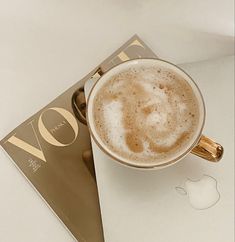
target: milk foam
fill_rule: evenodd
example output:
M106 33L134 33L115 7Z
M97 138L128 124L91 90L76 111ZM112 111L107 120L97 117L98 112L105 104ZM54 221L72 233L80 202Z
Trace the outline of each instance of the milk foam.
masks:
M110 149L121 157L131 160L141 162L152 162L161 161L172 157L178 152L184 148L190 138L193 136L199 121L199 109L197 99L192 89L188 83L177 74L165 68L132 68L116 75L106 82L101 89L97 91L94 101L93 112L95 124L97 132L102 140Z
M122 123L122 106L121 102L115 101L111 102L106 105L105 104L103 112L105 119L104 119L107 135L108 133L108 140L109 140L111 144L115 144L118 149L124 150L127 152L129 152L126 145L125 144L124 140L125 134L125 130ZM119 129L116 128L119 127Z

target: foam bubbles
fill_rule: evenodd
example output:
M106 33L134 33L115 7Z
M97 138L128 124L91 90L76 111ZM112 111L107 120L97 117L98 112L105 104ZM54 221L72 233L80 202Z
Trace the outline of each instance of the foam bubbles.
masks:
M119 149L126 150L124 151L128 152L127 146L125 144L125 138L124 140L125 134L125 130L123 126L122 119L122 103L118 101L112 101L104 106L103 112L105 125L107 139L106 137L106 142L111 144Z
M175 73L163 68L159 72L159 68L136 68L118 74L109 80L104 85L97 93L94 104L94 112L95 122L103 125L96 125L97 131L103 141L110 149L121 157L138 162L156 162L156 160L160 162L165 159L169 159L178 153L183 149L187 142L193 135L197 127L199 116L198 102L189 84Z

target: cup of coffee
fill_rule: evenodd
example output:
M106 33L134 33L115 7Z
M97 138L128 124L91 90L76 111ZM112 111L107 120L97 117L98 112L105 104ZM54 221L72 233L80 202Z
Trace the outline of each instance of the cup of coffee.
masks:
M124 62L114 67L102 75L93 87L89 95L87 105L87 116L88 126L92 137L101 150L115 160L127 166L146 169L161 168L171 165L179 161L191 152L207 160L215 162L220 160L223 154L223 147L202 134L205 118L205 104L201 93L198 87L190 76L177 66L164 60L147 58L145 59L135 59Z

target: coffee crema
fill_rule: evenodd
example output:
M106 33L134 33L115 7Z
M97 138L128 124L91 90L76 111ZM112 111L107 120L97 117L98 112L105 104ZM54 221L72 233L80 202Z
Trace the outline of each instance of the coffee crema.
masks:
M119 157L135 163L154 163L172 159L178 153L180 154L195 133L197 129L199 121L199 104L190 84L178 74L171 70L165 67L135 67L124 71L115 75L108 80L102 86L95 95L93 103L93 115L96 130L102 141L112 152L116 153Z

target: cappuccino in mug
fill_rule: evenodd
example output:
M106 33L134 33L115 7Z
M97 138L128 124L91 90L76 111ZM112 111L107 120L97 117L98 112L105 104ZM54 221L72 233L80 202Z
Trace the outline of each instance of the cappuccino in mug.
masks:
M148 67L141 66L130 68L111 77L97 92L93 102L93 113L96 130L99 135L108 148L120 156L125 158L134 162L152 162L161 161L171 158L176 153L181 151L192 137L197 129L199 118L199 111L198 102L191 87L186 80L170 69L162 67Z
M205 112L204 103L200 91L194 82L186 73L176 66L165 61L153 59L137 59L120 64L110 70L101 77L94 86L88 99L88 105L87 114L89 127L93 138L102 150L115 159L122 163L136 167L151 168L171 164L181 159L195 147L200 139L205 117Z

